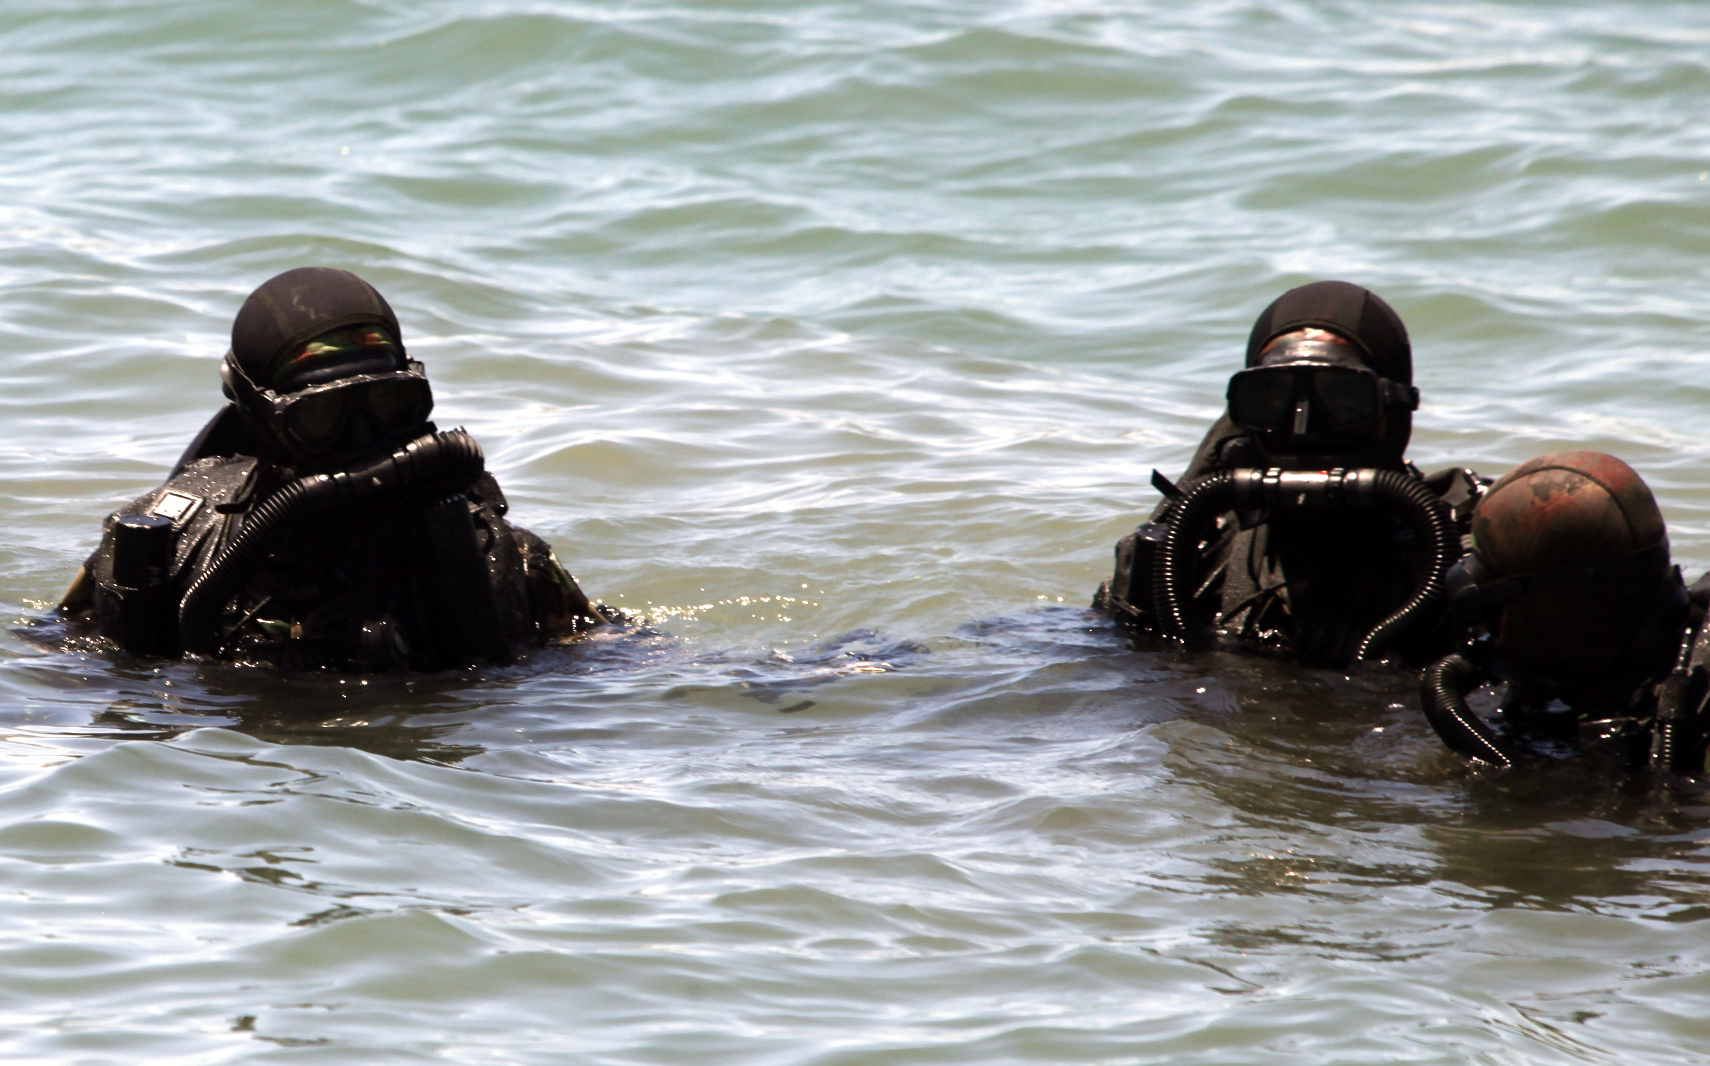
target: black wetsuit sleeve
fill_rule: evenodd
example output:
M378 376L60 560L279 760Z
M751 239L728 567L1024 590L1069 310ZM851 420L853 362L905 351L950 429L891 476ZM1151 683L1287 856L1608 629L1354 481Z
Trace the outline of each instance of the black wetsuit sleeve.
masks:
M524 559L529 610L540 630L541 638L548 642L582 632L602 621L604 617L582 591L572 575L562 566L547 543L528 529L507 524Z
M56 612L61 618L80 623L93 623L95 585L93 576L97 554L92 554L76 572L56 608Z
M1131 629L1148 630L1154 626L1150 589L1151 564L1155 545L1141 537L1152 523L1148 524L1123 537L1115 546L1115 565L1112 577L1100 585L1095 595L1093 608L1108 614L1116 621Z

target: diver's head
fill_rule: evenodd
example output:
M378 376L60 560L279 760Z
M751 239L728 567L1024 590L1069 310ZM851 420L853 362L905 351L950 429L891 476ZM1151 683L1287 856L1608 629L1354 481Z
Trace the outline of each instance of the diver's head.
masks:
M328 469L395 448L420 433L432 408L431 391L420 364L408 359L393 310L373 287L350 272L326 268L298 268L272 278L249 295L233 323L232 346L220 368L226 393L251 417L283 455L309 469Z
M1418 392L1411 384L1411 351L1405 328L1392 308L1370 291L1344 282L1323 281L1292 289L1272 303L1258 318L1248 342L1246 368L1231 378L1227 394L1230 418L1253 438L1268 465L1290 468L1363 467L1399 467L1410 435L1412 411L1418 407Z
M1453 570L1448 583L1456 610L1464 616L1482 616L1490 625L1499 665L1517 681L1576 704L1576 695L1606 683L1654 676L1669 668L1687 606L1680 580L1670 561L1665 525L1651 490L1627 464L1602 452L1576 451L1549 454L1526 462L1500 478L1479 503L1472 520L1474 551Z

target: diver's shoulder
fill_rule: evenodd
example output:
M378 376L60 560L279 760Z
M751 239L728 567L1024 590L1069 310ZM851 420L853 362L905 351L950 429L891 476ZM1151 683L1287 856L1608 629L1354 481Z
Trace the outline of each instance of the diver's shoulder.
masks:
M109 514L103 525L108 528L118 517L133 515L154 515L168 518L180 526L208 510L239 498L258 472L260 460L251 456L216 456L195 460L173 473L166 481Z

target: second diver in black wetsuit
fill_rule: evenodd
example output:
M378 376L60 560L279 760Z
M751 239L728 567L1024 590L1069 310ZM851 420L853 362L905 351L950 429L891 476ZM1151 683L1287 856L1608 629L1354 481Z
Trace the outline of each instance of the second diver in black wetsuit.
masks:
M229 403L204 427L162 485L107 517L101 543L59 605L62 617L89 625L132 653L261 662L288 669L439 669L510 660L528 648L567 639L601 624L614 614L591 603L542 539L506 520L508 505L475 440L460 429L440 433L428 419L434 401L422 364L407 357L396 316L377 290L352 273L303 267L272 278L249 297L234 320L231 348L220 367Z
M1210 430L1176 484L1154 474L1154 483L1165 495L1149 521L1117 543L1115 573L1099 589L1093 605L1130 630L1202 643L1216 635L1285 651L1303 663L1338 665L1393 653L1419 663L1446 651L1441 577L1459 556L1466 521L1486 483L1459 467L1424 476L1404 458L1419 394L1413 385L1410 342L1399 316L1375 293L1342 281L1321 281L1289 290L1263 311L1249 336L1245 368L1230 379L1227 411Z

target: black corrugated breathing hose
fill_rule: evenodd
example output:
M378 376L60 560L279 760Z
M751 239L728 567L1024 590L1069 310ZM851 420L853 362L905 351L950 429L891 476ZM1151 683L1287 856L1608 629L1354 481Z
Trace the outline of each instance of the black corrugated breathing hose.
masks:
M256 563L263 559L280 534L304 518L332 507L370 500L438 480L472 479L484 470L484 455L480 446L464 429L424 435L388 456L348 470L306 476L281 487L250 513L238 535L191 584L179 606L178 621L184 651L215 656L221 650L219 615Z
M1219 470L1191 484L1175 502L1168 517L1168 528L1153 564L1153 606L1162 633L1191 644L1204 644L1212 640L1212 634L1189 616L1191 590L1183 591L1183 582L1195 579L1195 569L1191 564L1197 554L1201 535L1216 517L1230 507L1226 500L1234 494L1233 472Z
M1427 719L1437 734L1450 749L1472 760L1501 768L1513 765L1514 756L1498 734L1466 704L1464 696L1479 684L1480 672L1471 660L1458 653L1441 659L1426 669L1421 680L1421 700Z
M1418 624L1428 620L1444 603L1443 576L1460 553L1459 537L1447 505L1420 480L1403 471L1374 469L1314 471L1287 471L1273 468L1218 471L1196 482L1175 502L1169 528L1153 567L1153 603L1164 633L1191 644L1205 644L1213 635L1191 617L1191 590L1184 587L1195 575L1194 563L1202 535L1218 515L1230 510L1325 508L1381 508L1395 513L1413 529L1427 547L1432 566L1407 603L1373 627L1357 645L1354 660L1373 658Z
M1657 716L1653 726L1651 761L1653 767L1671 773L1692 771L1677 769L1676 762L1681 756L1678 750L1681 742L1682 721L1680 716L1688 700L1688 695L1692 687L1692 656L1699 629L1687 624L1674 668L1659 688Z

